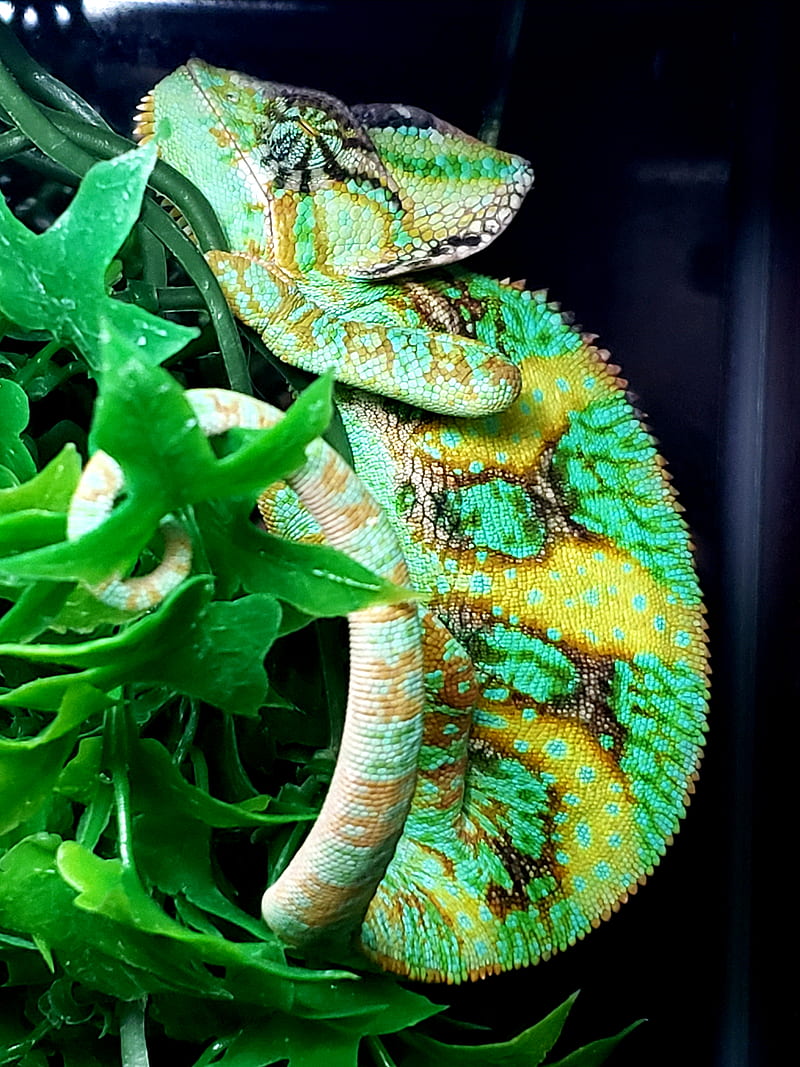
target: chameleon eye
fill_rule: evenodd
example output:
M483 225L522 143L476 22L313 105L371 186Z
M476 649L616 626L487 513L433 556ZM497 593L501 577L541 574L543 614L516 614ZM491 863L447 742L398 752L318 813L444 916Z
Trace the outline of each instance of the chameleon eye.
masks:
M340 128L335 118L318 108L295 106L289 108L275 120L264 133L262 144L264 152L263 162L277 165L278 172L285 182L294 181L301 183L311 177L312 172L316 172L316 176L329 175L338 170L337 159L342 149L342 136Z

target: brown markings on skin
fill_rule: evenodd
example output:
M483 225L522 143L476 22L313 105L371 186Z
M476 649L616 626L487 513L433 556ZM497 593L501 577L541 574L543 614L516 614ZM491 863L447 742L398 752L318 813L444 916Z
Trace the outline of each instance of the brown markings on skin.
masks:
M613 657L591 657L582 652L561 647L561 651L570 658L578 673L580 681L574 694L558 698L547 708L549 714L568 719L576 719L588 727L589 731L599 744L601 735L609 735L613 740L613 745L608 749L600 745L605 756L618 766L624 749L628 731L618 720L610 705L609 699L615 666Z
M501 828L498 819L493 820L496 827L489 844L502 863L512 883L511 889L494 882L488 883L486 902L495 917L503 922L510 912L536 910L542 923L549 929L549 908L555 896L559 895L560 889L550 890L538 901L529 897L528 888L535 878L553 878L557 887L561 886L566 873L565 868L556 860L554 839L556 829L552 814L559 810L560 800L552 789L548 789L549 800L546 811L542 816L542 847L540 855L535 857L524 852L515 845L508 830ZM477 762L501 759L501 753L488 739L481 737L470 740L470 758ZM479 830L474 839L485 839L485 832Z
M508 688L509 694L506 703L519 713L531 708L543 716L579 722L585 726L596 740L604 758L618 766L627 738L627 731L617 719L610 705L610 693L616 661L610 656L591 655L564 642L557 642L555 647L568 659L576 671L579 680L573 693L557 696L547 704L538 703L527 694L510 686L507 680L492 672L492 664L482 662L479 656L481 631L495 626L499 620L487 611L476 612L468 603L458 601L450 608L442 609L444 622L467 650L480 673L479 689ZM519 621L514 628L529 637L553 644L544 632ZM477 704L491 711L500 711L497 702L479 699ZM609 735L614 741L609 749L599 744L601 735Z
M436 615L429 611L422 613L424 672L428 674L438 671L442 671L442 684L436 691L435 700L442 705L461 711L472 707L480 694L475 677L473 663L466 650L457 651L452 648L453 635Z
M465 329L465 324L449 299L442 293L432 289L428 285L414 281L403 283L402 288L409 297L422 319L425 326L435 331L468 336L475 336Z
M534 878L551 877L560 885L563 869L556 861L550 831L545 831L545 841L541 855L533 859L514 845L507 831L498 831L492 842L492 847L508 873L512 883L511 890L493 881L487 885L486 904L498 920L504 922L510 912L536 910L542 923L548 926L548 909L556 895L551 891L539 901L531 899L527 890Z
M461 322L461 332L473 338L476 334L476 323L484 318L488 310L486 302L471 295L465 282L461 280L453 280L450 284L454 285L459 291L459 296L446 298L454 309L459 309L459 318ZM496 328L503 316L497 316Z
M431 707L426 707L423 742L424 746L435 746L443 756L438 766L429 770L421 768L418 772L418 780L432 782L436 789L436 800L426 797L426 805L432 806L441 811L450 811L453 833L458 832L461 822L461 812L468 761L468 732L472 716L455 716ZM445 727L455 722L461 729L459 733L444 733ZM446 857L440 856L442 863L447 867Z
M233 149L238 151L238 145L232 133L224 126L214 126L209 129L209 135L213 138L220 149Z

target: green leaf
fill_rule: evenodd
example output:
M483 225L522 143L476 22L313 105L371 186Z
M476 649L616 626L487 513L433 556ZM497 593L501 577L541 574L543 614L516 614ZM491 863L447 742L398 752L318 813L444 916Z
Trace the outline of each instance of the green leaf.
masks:
M224 587L233 593L240 585L249 592L267 592L310 617L344 616L378 601L395 602L415 595L380 578L354 560L327 546L294 542L264 532L249 521L251 506L246 501L225 509L217 505L207 506L197 512L209 563Z
M179 386L162 369L146 367L131 357L103 376L94 431L95 442L124 467L126 498L99 527L72 542L52 543L64 529L26 511L24 522L12 515L0 520L0 554L13 546L16 553L0 560L0 575L9 580L47 579L96 583L131 567L154 532L162 516L203 500L247 496L253 500L263 488L303 465L306 445L323 431L330 414L330 382L321 378L308 389L280 422L270 429L238 432L239 448L219 460L199 428ZM391 596L392 587L329 551L322 559L321 576L357 592L360 585L365 597ZM47 546L24 552L31 544Z
M8 470L16 482L22 482L31 477L35 470L34 462L28 450L19 438L28 424L28 401L24 392L15 382L0 378L0 465ZM0 271L4 255L0 250ZM0 233L0 249L2 249L2 237ZM0 201L5 206L2 195Z
M67 443L44 469L21 484L11 488L0 489L0 515L29 510L63 513L67 511L71 497L77 485L81 470L81 459L73 443ZM3 385L14 385L8 382L0 382L0 391ZM27 416L23 427L27 424Z
M0 705L24 704L44 710L55 710L65 691L80 681L107 692L127 682L141 681L167 685L230 711L255 715L265 695L267 682L262 659L277 633L280 614L278 603L265 595L253 595L231 603L210 602L208 580L199 577L185 583L166 599L159 609L114 636L71 645L29 644L1 644L0 654L31 661L79 667L78 673L40 678L0 696Z
M208 973L197 954L169 938L154 938L100 915L93 915L74 907L75 892L57 871L56 855L62 840L56 835L39 834L26 838L0 858L0 923L7 928L24 931L38 938L52 949L59 963L75 978L86 982L93 988L124 999L134 999L156 990L176 990L225 997L229 995L218 981Z
M448 1044L417 1033L403 1034L404 1038L414 1050L404 1063L411 1067L459 1067L459 1065L478 1064L482 1067L537 1067L544 1059L560 1035L568 1015L577 996L575 993L538 1023L507 1042L471 1046Z
M638 1020L615 1035L607 1038L597 1040L571 1053L548 1067L598 1067L603 1064L611 1053L623 1039L646 1020Z
M0 834L4 834L33 817L49 799L58 776L74 744L77 728L85 719L102 708L106 704L105 696L87 686L73 685L64 695L56 718L38 736L16 740L0 739Z
M120 337L132 339L142 360L155 366L182 348L198 331L159 318L131 304L109 297L106 285L107 269L138 217L145 186L156 159L156 145L149 145L94 165L85 176L68 208L46 232L38 236L13 217L4 200L0 200L0 315L28 330L47 330L56 340L77 346L95 372L101 372Z

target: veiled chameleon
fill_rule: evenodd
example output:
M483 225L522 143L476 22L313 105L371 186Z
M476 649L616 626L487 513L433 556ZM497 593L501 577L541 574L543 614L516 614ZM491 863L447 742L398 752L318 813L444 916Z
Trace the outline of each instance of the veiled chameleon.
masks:
M526 161L483 145L423 111L398 105L347 106L322 93L263 82L193 60L160 82L143 102L136 133L157 139L161 156L201 187L219 216L233 252L211 252L207 257L237 315L256 328L280 358L316 371L333 367L340 383L337 395L360 477L388 515L424 604L425 718L414 799L386 872L367 862L355 888L329 866L323 895L292 865L265 896L264 916L288 941L307 941L331 920L316 913L319 896L370 900L360 932L364 950L388 969L426 980L460 981L536 961L572 943L609 914L653 869L678 825L698 763L703 736L707 683L703 614L686 530L658 455L604 354L541 294L444 265L485 245L508 223L533 179ZM292 537L320 538L320 529L286 486L266 494L260 506L269 528ZM355 819L342 850L358 854L358 833L368 840L381 801L378 771L342 817ZM376 752L362 752L367 773Z

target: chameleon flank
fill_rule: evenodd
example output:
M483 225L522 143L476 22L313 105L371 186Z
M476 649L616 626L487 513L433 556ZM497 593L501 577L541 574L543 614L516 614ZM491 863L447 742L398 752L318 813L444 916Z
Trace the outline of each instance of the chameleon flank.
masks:
M423 111L398 105L346 106L322 93L276 85L192 61L160 82L143 101L136 130L141 138L157 137L160 155L194 181L214 205L233 252L207 255L233 309L284 360L318 371L334 368L340 383L337 396L351 443L355 468L393 527L414 584L428 609L422 619L426 709L413 800L401 837L363 917L359 938L366 953L386 968L416 979L456 982L536 962L573 943L616 909L656 866L683 815L702 749L707 693L705 626L688 535L660 458L605 354L543 295L448 264L485 245L507 224L533 180L528 163L475 141ZM321 527L288 487L273 487L259 501L270 530L318 540ZM293 942L291 912L274 886L266 896L266 920ZM363 796L364 827L382 820L385 802L378 787ZM322 930L338 906L321 893L328 917L306 924ZM350 909L351 883L339 882L341 909ZM379 701L382 674L376 667L373 696ZM323 880L336 881L323 859ZM312 846L322 850L326 828Z
M272 886L264 913L275 916L272 925L289 939L302 939L315 928L351 927L360 920L393 851L408 812L416 777L416 755L421 740L423 701L420 629L416 606L405 602L366 608L349 615L351 666L346 720L338 762L321 813L285 875ZM320 438L308 446L306 463L288 482L318 524L326 540L392 583L408 586L408 574L395 536L385 514L343 460ZM162 524L166 543L165 559L152 573L139 578L114 577L92 591L104 602L136 612L154 606L189 573L192 549L187 534L170 516ZM73 540L101 524L125 485L121 468L107 453L98 450L87 464L72 500L68 520L68 537ZM265 430L283 417L280 411L251 397L218 389L194 389L185 394L203 432L211 437L234 427ZM363 798L377 793L383 798L378 816L364 807Z

